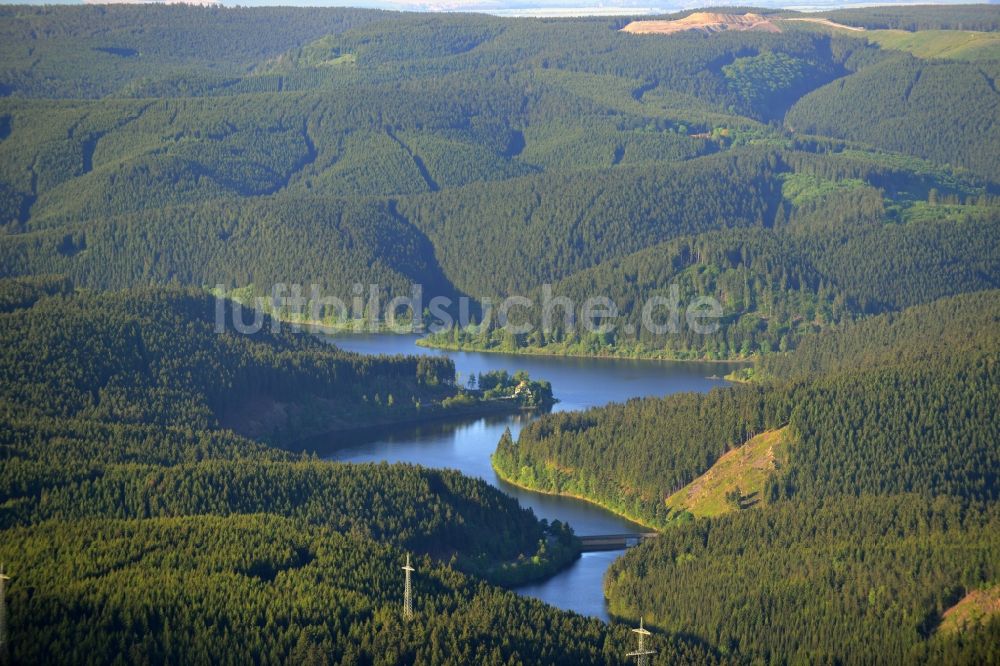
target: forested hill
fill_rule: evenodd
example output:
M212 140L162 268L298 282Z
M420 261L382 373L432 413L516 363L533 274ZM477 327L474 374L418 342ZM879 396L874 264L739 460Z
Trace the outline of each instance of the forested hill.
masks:
M414 561L415 621L405 623L400 616L402 551L360 535L343 534L270 515L247 516L187 516L134 521L112 519L45 523L35 528L10 530L0 547L5 562L22 572L7 591L13 614L9 619L16 663L105 663L127 654L167 663L232 661L307 664L486 664L533 663L565 666L623 664L630 640L627 628L587 619L482 583L421 557ZM682 664L722 664L722 658L691 641L670 640L656 644L664 658ZM32 641L18 639L30 630Z
M1000 213L985 207L944 227L937 223L918 220L906 225L869 225L845 238L845 227L831 216L849 216L853 204L859 211L865 204L864 191L855 196L835 196L782 229L749 228L684 236L576 273L545 288L531 290L532 306L517 313L533 326L527 335L509 335L498 326L448 329L429 338L432 343L446 348L648 357L674 359L748 357L793 349L816 334L862 317L950 295L995 287L1000 270L994 245L1000 229ZM681 322L679 330L662 333L642 324L645 304L655 297L667 298L676 284L683 308L697 295L711 295L722 305L724 316L713 334L698 332ZM622 317L613 331L599 333L579 329L586 316L584 305L594 294L610 297ZM569 323L561 308L546 322L546 293L550 299L568 298L572 304ZM792 177L786 183L804 182L813 188L813 179ZM830 225L818 227L801 220L806 216Z
M605 586L614 612L630 618L643 613L648 625L697 636L749 659L784 661L961 664L996 663L1000 621L969 624L961 634L943 634L937 630L942 614L969 591L990 587L1000 574L997 506L965 508L951 499L926 501L907 494L887 497L845 497L825 502L801 500L670 529L649 545L630 551L610 568Z
M354 427L362 423L411 419L442 410L441 402L456 395L454 363L449 359L425 357L374 357L345 353L303 331L296 331L256 312L193 290L157 288L101 293L75 292L45 295L54 285L65 292L63 280L5 280L0 288L28 305L32 288L40 297L28 307L17 307L0 315L2 392L0 396L7 411L50 417L95 419L123 423L176 425L199 429L218 427L220 423L241 432L286 443L311 433ZM237 326L252 327L256 319L258 331L241 333Z
M384 499L393 510L371 507L365 534L447 550L451 541L442 535L420 537L413 529L438 522L436 502L448 496L485 495L478 519L466 514L470 528L489 517L499 501L529 526L535 522L503 496L455 474L408 472L427 495L424 518L390 518L412 497L410 488L389 499L392 482L377 476L400 474L399 468L356 472L255 443L221 427L233 413L270 421L272 429L262 434L281 443L312 428L356 427L377 421L420 417L422 410L447 413L439 403L456 395L453 361L445 358L364 356L346 353L305 333L273 328L268 319L257 333L240 333L233 329L234 305L194 291L161 288L98 294L73 291L63 279L0 280L0 292L17 303L1 314L0 409L4 422L6 525L53 517L108 515L127 517L212 513L224 506L242 513L278 511L336 522L336 508L368 501L349 492L351 475L372 474L369 487L386 487ZM236 423L236 430L252 430L261 426ZM343 529L355 525L348 510ZM228 317L217 325L216 314Z
M696 636L749 659L872 660L978 663L991 660L1000 619L969 625L964 634L937 635L943 612L971 591L990 588L999 578L996 504L1000 496L1000 434L996 419L1000 365L1000 293L994 290L950 298L865 320L808 340L796 352L762 358L751 382L711 393L632 401L575 414L551 414L524 428L516 442L506 434L493 457L498 473L528 487L583 496L663 530L664 535L630 552L609 571L605 589L615 613L634 619L643 614L660 628ZM684 507L684 497L700 497L706 490L726 495L720 518L694 520ZM770 448L749 458L742 452L768 433Z
M913 7L877 7L835 10L819 14L843 24L871 29L893 29L910 31L935 30L1000 31L1000 18L994 8L986 4L967 4L969 5L924 6L915 11Z
M763 359L755 374L761 381L716 390L707 395L687 394L655 399L637 399L580 412L547 415L523 429L517 442L505 437L498 447L493 464L505 475L532 487L587 496L659 527L676 518L662 500L710 468L721 455L764 431L788 427L793 441L790 458L768 488L774 500L779 494L878 493L916 492L931 497L946 494L971 499L994 501L1000 494L994 411L1000 342L997 338L1000 292L995 290L946 299L849 325L844 330L825 333L793 353Z
M694 358L742 357L795 347L802 338L835 324L949 295L996 287L996 224L1000 183L995 7L964 7L950 19L934 8L850 11L840 19L862 31L804 21L790 12L764 12L779 31L640 35L621 32L622 18L512 19L465 15L424 15L349 9L149 7L3 7L0 120L0 276L66 274L81 286L101 290L170 282L263 294L276 282L319 285L324 293L348 299L355 284L379 284L381 296L409 295L411 282L422 284L426 295L492 297L538 293L546 282L575 295L586 287L615 292L637 270L645 276L621 300L658 294L674 283L718 297L726 309L722 333L707 338L634 336L576 339L464 339L438 340L438 344L557 353ZM947 44L976 30L975 52ZM900 48L895 29L917 29Z
M755 369L764 377L791 379L862 370L867 368L960 362L965 359L986 358L1000 349L1000 302L995 291L945 299L859 322L838 332L827 332L807 341L793 354L770 356L759 360Z
M307 12L286 8L205 8L162 6L154 9L124 5L67 7L6 6L1 9L5 94L25 94L32 97L85 98L111 95L126 86L175 76L182 80L202 76L229 77L242 75L254 63L276 57L308 41L361 26L385 18L385 12L359 9L313 9Z

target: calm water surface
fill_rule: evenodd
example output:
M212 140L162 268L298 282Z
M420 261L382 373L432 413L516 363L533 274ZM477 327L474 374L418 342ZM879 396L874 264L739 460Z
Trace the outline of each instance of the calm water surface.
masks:
M505 428L509 428L516 439L521 427L535 417L521 414L388 427L334 434L309 443L332 460L347 462L409 462L431 467L456 469L467 475L482 478L518 499L522 505L531 507L539 518L569 522L579 535L643 531L641 527L587 502L522 490L501 481L492 470L489 458ZM526 371L534 378L549 380L559 401L552 411L580 410L642 396L661 396L684 391L707 391L726 382L713 376L726 374L737 366L725 364L645 362L622 360L527 356L430 350L415 346L416 336L381 334L328 338L343 349L368 354L419 354L451 356L462 383L472 374L493 370ZM621 552L584 554L574 565L546 581L518 588L519 592L569 610L608 620L602 589L604 572Z

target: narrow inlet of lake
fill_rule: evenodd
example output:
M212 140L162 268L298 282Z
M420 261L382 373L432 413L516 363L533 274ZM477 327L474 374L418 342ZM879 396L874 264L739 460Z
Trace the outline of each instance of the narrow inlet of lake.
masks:
M633 533L646 529L586 501L542 494L514 487L498 479L490 464L490 457L505 428L509 428L516 439L521 428L535 417L526 413L374 428L335 434L309 441L310 446L329 459L344 462L405 462L440 468L449 468L486 480L531 508L539 518L568 522L578 535ZM324 338L345 350L368 354L408 354L447 355L454 360L461 383L471 375L495 370L527 371L532 378L550 380L557 402L552 411L580 410L636 397L659 396L691 391L704 392L727 383L719 377L739 366L733 364L641 361L537 356L429 350L415 345L416 335L375 334ZM567 569L542 582L523 586L515 591L568 610L608 620L603 592L603 577L608 567L622 552L587 553Z

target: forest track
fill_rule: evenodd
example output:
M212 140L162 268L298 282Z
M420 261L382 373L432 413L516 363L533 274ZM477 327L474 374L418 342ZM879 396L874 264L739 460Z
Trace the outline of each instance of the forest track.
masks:
M841 29L856 32L865 32L868 30L863 27L851 26L839 23L823 18L780 18L774 20L790 22L806 22L836 29Z

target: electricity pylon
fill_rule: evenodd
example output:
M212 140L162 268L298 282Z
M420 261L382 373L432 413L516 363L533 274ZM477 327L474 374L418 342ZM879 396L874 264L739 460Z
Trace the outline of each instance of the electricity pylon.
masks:
M9 655L7 631L5 588L6 581L11 579L4 572L3 565L0 563L0 663L5 665L9 663Z
M411 573L416 570L411 566L409 553L407 555L406 566L403 567L405 574L404 605L403 611L404 619L409 620L413 618Z
M643 625L643 619L640 617L640 627L631 631L637 634L638 645L636 650L626 654L626 657L636 657L636 662L637 666L646 666L649 662L649 657L655 653L655 651L647 648L645 644L646 637L651 636L651 632L645 629Z

